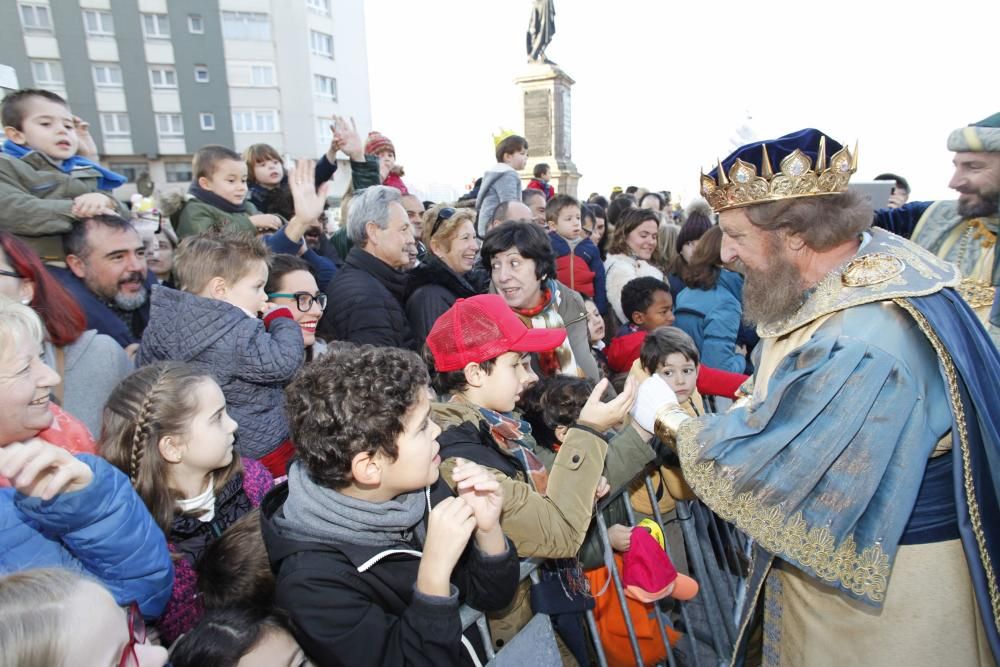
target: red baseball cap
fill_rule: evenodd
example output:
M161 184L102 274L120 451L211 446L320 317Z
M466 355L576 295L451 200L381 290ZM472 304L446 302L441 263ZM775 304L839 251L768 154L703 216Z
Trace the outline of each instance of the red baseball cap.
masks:
M563 343L567 335L565 328L546 329L542 328L528 328L499 295L486 294L457 300L452 307L437 319L427 337L426 342L434 357L437 372L448 372L463 369L468 363L478 363L492 359L508 352L542 352L554 349Z

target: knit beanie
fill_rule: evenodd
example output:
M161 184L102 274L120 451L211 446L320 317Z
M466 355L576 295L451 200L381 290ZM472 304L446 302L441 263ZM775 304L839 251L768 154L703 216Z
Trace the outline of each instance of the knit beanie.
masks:
M385 136L378 132L372 131L367 136L364 153L370 155L376 155L382 151L388 150L395 154L395 149L393 143Z

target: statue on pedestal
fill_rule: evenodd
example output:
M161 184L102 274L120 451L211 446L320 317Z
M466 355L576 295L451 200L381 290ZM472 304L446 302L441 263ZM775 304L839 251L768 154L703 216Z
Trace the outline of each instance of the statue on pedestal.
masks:
M555 64L546 57L544 52L555 34L555 17L554 0L534 0L531 17L527 33L526 45L529 62Z

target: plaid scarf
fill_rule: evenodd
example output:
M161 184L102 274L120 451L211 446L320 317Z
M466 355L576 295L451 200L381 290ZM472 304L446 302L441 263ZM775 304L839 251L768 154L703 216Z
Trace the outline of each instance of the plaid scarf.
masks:
M528 328L565 328L565 324L558 311L558 307L561 301L561 296L554 280L547 280L542 292L542 300L539 305L531 308L516 308L512 309L522 320ZM541 374L546 377L558 374L580 377L584 376L578 367L568 337L561 345L553 350L537 353Z
M547 488L548 472L543 463L531 449L525 445L523 438L531 433L531 427L529 423L515 418L511 415L497 412L480 406L476 406L490 428L490 433L495 443L503 450L509 453L521 463L529 478L529 482L539 494L545 495Z

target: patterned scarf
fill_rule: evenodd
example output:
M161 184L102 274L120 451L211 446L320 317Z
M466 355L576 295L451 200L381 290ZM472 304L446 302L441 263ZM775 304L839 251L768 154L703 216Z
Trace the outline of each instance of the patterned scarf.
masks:
M558 311L558 307L561 302L561 294L554 280L548 280L543 289L542 300L539 305L531 308L516 308L512 309L529 328L566 328L563 320ZM546 377L559 374L577 377L582 377L582 373L578 367L567 335L567 337L560 346L550 351L538 353L539 364L542 375Z
M531 425L527 422L515 418L510 414L504 414L479 406L475 406L480 412L483 418L490 427L490 433L495 443L504 451L508 452L521 463L529 478L529 482L539 494L545 495L547 488L548 472L543 463L524 442L524 435L531 435ZM454 394L449 401L463 403L467 402Z

